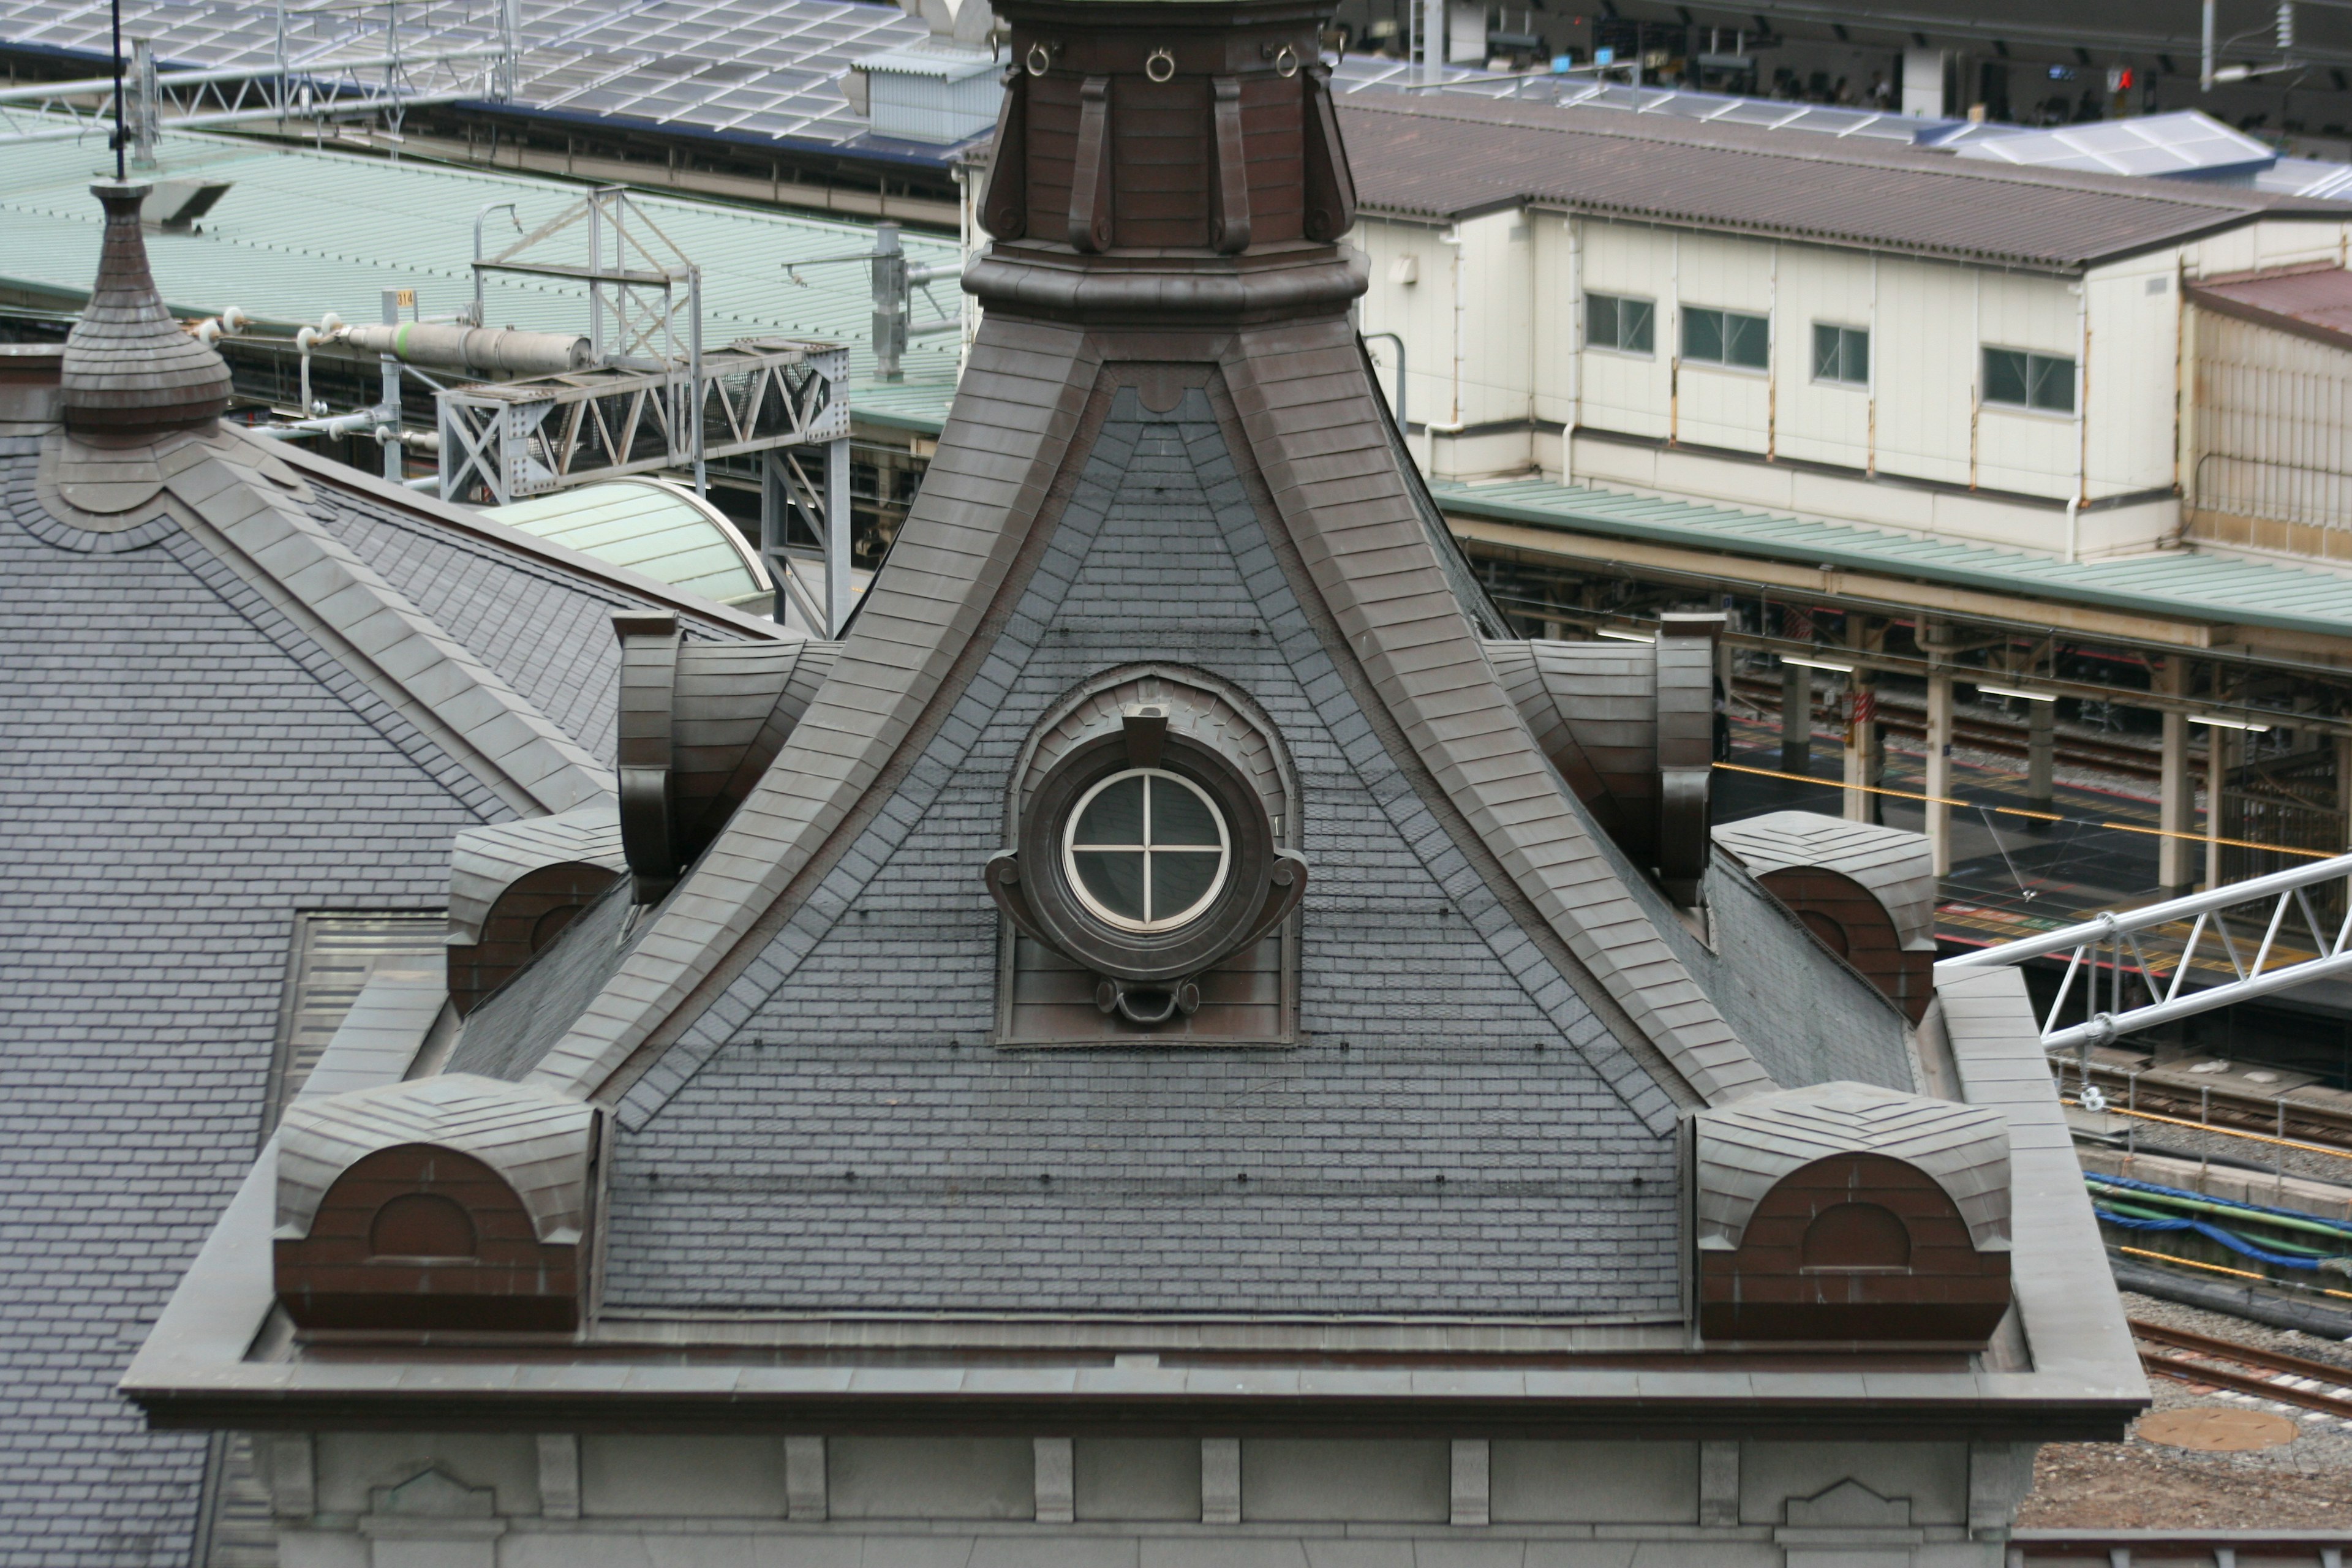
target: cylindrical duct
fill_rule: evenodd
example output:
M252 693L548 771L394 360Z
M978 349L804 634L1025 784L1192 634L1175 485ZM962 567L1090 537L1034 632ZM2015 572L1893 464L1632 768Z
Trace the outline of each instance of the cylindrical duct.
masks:
M593 362L589 339L562 333L410 322L394 326L353 324L336 332L337 340L362 353L388 353L404 363L524 375L553 374L587 369Z

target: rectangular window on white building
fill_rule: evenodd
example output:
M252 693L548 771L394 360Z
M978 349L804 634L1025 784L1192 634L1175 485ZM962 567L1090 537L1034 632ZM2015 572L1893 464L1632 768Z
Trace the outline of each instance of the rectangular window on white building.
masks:
M1862 386L1869 384L1869 332L1864 330L1816 322L1813 328L1813 377L1819 381Z
M1654 353L1654 301L1588 292L1585 297L1587 345L1644 355Z
M1983 401L2071 416L2075 410L2075 361L2071 357L1988 347L1983 350Z
M1759 370L1767 368L1769 361L1769 322L1765 317L1717 310L1685 307L1682 313L1682 357L1685 361Z

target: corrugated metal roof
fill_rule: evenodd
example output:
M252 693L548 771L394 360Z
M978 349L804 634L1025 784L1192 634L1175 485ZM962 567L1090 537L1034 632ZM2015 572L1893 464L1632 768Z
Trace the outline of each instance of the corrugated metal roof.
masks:
M483 516L729 605L766 607L772 601L772 584L740 533L722 513L683 489L658 479L638 477L559 491L511 504L484 509Z
M234 183L194 234L151 233L147 248L160 291L176 311L194 317L237 304L262 323L315 322L328 310L362 322L377 319L382 289L415 286L424 314L448 314L470 301L474 217L488 203L516 201L520 223L531 229L578 200L579 187L547 179L193 135L165 139L159 179L198 175ZM862 225L640 194L635 200L702 270L707 344L765 333L829 340L849 344L854 384L872 378L870 282L862 265L808 268L799 287L785 279L784 261L851 254L870 247L874 230ZM100 206L88 189L106 154L96 146L40 142L13 147L0 164L0 285L82 299L90 288L99 257ZM488 324L581 332L586 325L585 287L564 279L492 275L485 292ZM887 389L895 403L917 405L923 387L942 413L952 392L959 347L952 334L915 340L905 355L907 382ZM908 232L901 242L911 260L952 263L956 243ZM489 214L484 243L494 249L518 235L504 213ZM955 298L950 287L939 288L943 307Z
M1509 100L1365 94L1341 100L1340 112L1360 195L1368 210L1444 218L1528 200L1612 216L2054 269L2068 269L2280 214L2352 217L2352 208L2228 186L1965 163L1945 153L1825 137L1791 137L1760 128Z
M2252 275L2218 279L2193 285L2188 290L2190 300L2205 308L2340 347L2352 347L2352 271L2328 265L2276 269Z
M1431 489L1448 514L1486 518L1550 529L1810 564L2057 602L2221 625L2251 625L2336 637L2352 637L2352 577L2182 549L2075 563L1984 545L1916 537L1879 530L1531 480L1475 485L1439 480Z

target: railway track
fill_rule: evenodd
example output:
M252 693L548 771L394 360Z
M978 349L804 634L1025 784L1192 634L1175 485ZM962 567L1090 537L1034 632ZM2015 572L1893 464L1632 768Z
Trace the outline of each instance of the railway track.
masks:
M2134 1320L2128 1320L2131 1333L2145 1346L2139 1352L2143 1367L2150 1373L2183 1382L2225 1389L2305 1408L2352 1421L2352 1369Z
M2263 1160L2260 1142L2275 1139L2311 1145L2329 1152L2352 1153L2352 1107L2316 1103L2309 1087L2275 1096L2255 1096L2230 1085L2195 1089L2149 1081L2142 1072L2095 1060L2091 1065L2093 1079L2109 1091L2110 1109L2147 1113L2169 1120L2189 1131L2206 1130L2252 1135L2249 1159ZM2352 1183L2352 1161L2347 1161L2339 1179ZM2066 1063L2069 1075L2078 1071L2075 1062ZM2160 1122L2150 1136L2161 1137Z
M2108 742L2061 731L2055 737L2057 760L2123 776L2156 781L2161 779L2160 760L2154 748L2123 742ZM1955 741L1970 748L1998 755L2025 758L2028 751L2022 726L2004 726L1958 714L1954 725ZM1926 737L1925 710L1889 700L1882 693L1877 709L1881 728L1895 733ZM1758 708L1778 713L1780 692L1778 684L1743 677L1735 683L1740 697Z

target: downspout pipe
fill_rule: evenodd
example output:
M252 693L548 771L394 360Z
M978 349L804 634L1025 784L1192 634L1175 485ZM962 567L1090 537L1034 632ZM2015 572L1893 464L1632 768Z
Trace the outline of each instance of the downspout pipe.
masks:
M1458 433L1463 427L1462 395L1464 355L1464 326L1465 312L1465 244L1461 223L1457 222L1438 234L1439 243L1452 247L1452 308L1451 413L1446 422L1428 422L1423 428L1431 435L1430 468L1434 472L1434 437L1441 433Z
M2082 498L2078 494L2068 498L2065 506L2065 563L2070 565L2079 563L2079 514Z

